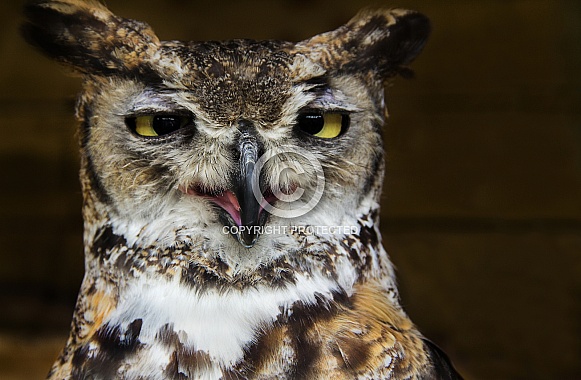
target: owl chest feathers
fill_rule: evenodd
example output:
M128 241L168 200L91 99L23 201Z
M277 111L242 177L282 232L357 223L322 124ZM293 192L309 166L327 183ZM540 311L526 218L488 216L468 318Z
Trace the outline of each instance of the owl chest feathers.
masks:
M307 305L315 305L319 299L332 300L334 292L338 291L337 285L330 280L322 277L314 277L310 278L299 276L294 285L277 289L262 286L240 290L203 290L180 283L178 279L174 280L143 278L128 286L119 299L119 307L109 315L105 324L111 326L119 326L121 330L125 330L135 321L140 321L139 342L147 347L166 346L169 355L173 345L178 345L184 349L203 352L211 362L223 367L230 367L244 358L244 349L257 340L263 329L271 327L276 320L292 313L292 306L298 302Z
M405 363L426 361L421 338L403 312L397 307L388 303L383 290L375 284L355 285L347 291L325 276L297 276L295 284L276 288L260 287L226 291L196 289L175 279L152 278L145 275L120 289L119 297L87 297L86 323L94 323L84 341L78 343L71 359L71 373L93 374L98 378L138 379L146 373L153 374L151 379L234 378L369 378L389 373ZM113 304L104 310L103 304Z

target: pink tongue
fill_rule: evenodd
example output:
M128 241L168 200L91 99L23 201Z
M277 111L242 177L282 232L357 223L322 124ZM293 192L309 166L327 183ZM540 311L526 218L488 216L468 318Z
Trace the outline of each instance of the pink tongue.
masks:
M214 196L211 199L212 201L227 211L239 227L241 225L240 206L236 197L232 192L227 190L222 193L222 194Z

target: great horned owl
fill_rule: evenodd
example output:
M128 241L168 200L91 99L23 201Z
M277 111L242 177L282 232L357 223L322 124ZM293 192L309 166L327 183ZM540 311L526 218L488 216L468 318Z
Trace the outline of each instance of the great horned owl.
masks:
M116 16L96 0L43 0L27 4L23 36L49 56L73 68L84 76L83 89L77 105L80 133L86 271L75 310L69 340L49 375L50 379L441 379L460 378L444 354L417 331L400 306L392 266L382 246L378 223L380 193L384 170L381 131L385 120L384 81L406 71L406 67L422 49L430 29L426 16L402 9L363 11L340 28L300 42L237 40L222 42L160 41L148 24Z

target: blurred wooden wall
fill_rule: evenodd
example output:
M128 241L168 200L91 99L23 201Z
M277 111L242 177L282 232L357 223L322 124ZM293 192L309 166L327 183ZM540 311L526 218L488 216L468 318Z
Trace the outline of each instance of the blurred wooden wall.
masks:
M574 0L406 0L386 2L358 0L312 1L292 0L278 1L108 0L109 7L119 14L148 21L163 39L279 38L297 40L334 28L349 19L359 8L369 5L404 6L422 11L433 20L433 36L414 65L416 80L397 79L387 92L391 117L384 133L388 156L382 216L384 243L397 267L404 306L423 332L444 348L468 379L581 379L581 2ZM28 48L17 35L22 1L1 2L0 8L0 248L0 379L42 378L64 340L83 269L77 147L72 112L80 80L63 75L66 71Z

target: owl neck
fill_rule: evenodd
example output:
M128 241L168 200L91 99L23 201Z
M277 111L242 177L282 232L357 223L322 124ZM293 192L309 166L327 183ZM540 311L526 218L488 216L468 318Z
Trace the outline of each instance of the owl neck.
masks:
M267 286L284 286L293 283L295 272L307 273L331 279L347 292L357 283L372 280L380 282L384 287L394 289L394 283L392 266L381 244L381 234L379 228L379 206L374 193L362 200L358 209L340 226L330 226L317 235L317 229L286 227L287 235L275 240L265 235L261 243L249 250L240 248L232 237L222 234L221 238L231 244L218 245L211 242L209 237L203 235L203 231L192 230L200 236L181 235L173 241L168 239L162 244L142 244L133 234L144 230L147 226L125 228L126 224L118 222L105 203L91 187L86 187L84 208L86 265L88 273L99 277L104 273L117 273L125 279L145 273L168 278L178 276L181 281L203 288L210 286L242 288L259 284ZM228 248L236 251L233 255Z

